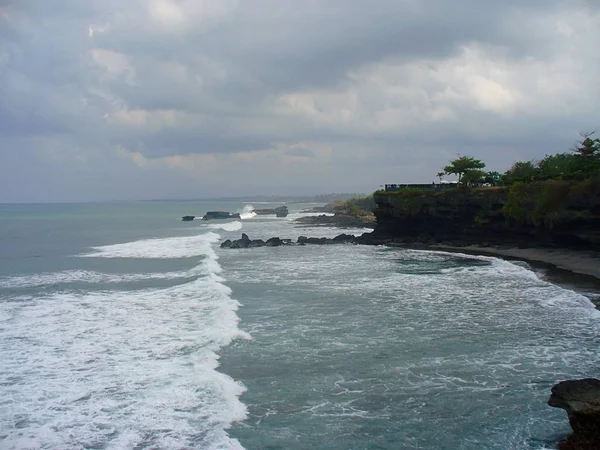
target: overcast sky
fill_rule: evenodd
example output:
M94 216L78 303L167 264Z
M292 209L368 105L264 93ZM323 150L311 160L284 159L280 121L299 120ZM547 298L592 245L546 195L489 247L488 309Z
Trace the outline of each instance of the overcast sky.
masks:
M490 169L504 171L516 160L537 158L570 148L581 132L600 128L600 0L121 0L0 0L0 202L32 202L166 198L195 198L238 195L343 192L371 192L383 183L432 182L440 168L458 153L483 159Z

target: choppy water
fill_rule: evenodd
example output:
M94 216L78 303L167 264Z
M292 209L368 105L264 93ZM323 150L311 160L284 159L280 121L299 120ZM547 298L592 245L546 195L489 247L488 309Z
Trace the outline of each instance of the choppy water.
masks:
M243 221L181 223L178 217L214 209L241 211L244 204L164 203L110 205L0 206L0 377L0 448L85 449L89 448L334 449L546 449L570 431L564 412L545 406L551 385L562 379L599 375L600 314L585 296L542 280L525 264L474 256L349 245L220 250L217 243L245 232L253 238L337 235L339 229L294 228L292 218L251 217Z

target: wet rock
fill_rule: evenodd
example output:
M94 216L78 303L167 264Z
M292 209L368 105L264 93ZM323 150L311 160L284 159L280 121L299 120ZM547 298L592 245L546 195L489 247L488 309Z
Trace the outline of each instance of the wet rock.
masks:
M265 242L265 246L274 247L284 245L284 242L278 237L272 237Z
M289 213L287 206L281 206L276 208L268 209L255 209L252 211L258 215L276 215L276 217L286 217Z
M345 243L354 242L355 240L355 236L342 233L332 239L333 243Z
M333 226L343 228L363 228L361 227L371 228L375 225L374 216L357 216L346 214L337 213L334 215L324 215L302 217L295 219L295 222L304 226Z
M232 241L228 239L221 244L221 248L231 248L235 249L244 248L251 248L267 246L268 247L276 247L286 245L295 245L291 239L282 239L278 237L273 237L265 241L259 239L255 240L252 240L243 232L241 239ZM333 238L327 238L323 237L319 238L302 236L299 236L296 244L299 245L313 244L320 245L341 244L348 243L357 243L358 241L355 235L341 234Z
M559 444L559 450L600 450L600 379L587 378L589 379L571 380L560 382L552 387L552 393L548 401L550 406L564 409L567 412L570 424L573 430L573 434Z
M202 220L229 219L239 219L241 214L237 213L232 213L224 211L208 211L202 218Z

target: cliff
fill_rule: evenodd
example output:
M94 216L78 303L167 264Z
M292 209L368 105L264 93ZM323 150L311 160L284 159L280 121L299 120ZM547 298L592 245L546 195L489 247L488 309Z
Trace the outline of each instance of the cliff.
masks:
M399 192L379 191L374 194L376 225L375 231L364 239L379 242L389 242L446 243L452 245L511 245L523 247L556 247L577 248L600 251L600 177L580 182L553 180L531 183L516 183L510 187L484 188L472 188L462 187L442 192L408 189Z

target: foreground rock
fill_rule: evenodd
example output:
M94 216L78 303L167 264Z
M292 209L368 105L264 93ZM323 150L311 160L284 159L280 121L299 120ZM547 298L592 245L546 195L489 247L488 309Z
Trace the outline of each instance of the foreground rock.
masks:
M548 401L548 405L566 410L573 433L570 437L560 443L558 449L563 450L600 450L600 380L590 378L586 379L564 381L552 386L552 394Z
M231 241L229 239L223 242L220 247L225 248L237 249L244 248L271 247L276 247L286 245L302 245L311 244L324 245L346 243L355 243L357 238L353 235L341 234L333 238L319 238L300 236L295 244L291 239L281 239L278 237L273 237L264 242L262 239L251 240L247 234L243 233L240 239Z
M202 218L202 220L225 219L239 219L241 214L237 213L232 213L224 211L208 211Z

